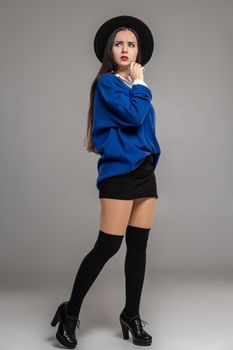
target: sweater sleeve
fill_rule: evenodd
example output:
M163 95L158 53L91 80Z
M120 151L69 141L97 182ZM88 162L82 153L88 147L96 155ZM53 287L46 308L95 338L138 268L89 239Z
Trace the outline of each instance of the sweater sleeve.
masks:
M142 84L134 84L128 92L124 87L119 86L119 83L113 79L113 77L106 75L102 75L98 80L97 87L99 91L101 97L111 112L111 117L113 122L120 126L126 127L131 126L140 126L143 122L149 110L150 106L150 102L152 98L152 94L150 89Z

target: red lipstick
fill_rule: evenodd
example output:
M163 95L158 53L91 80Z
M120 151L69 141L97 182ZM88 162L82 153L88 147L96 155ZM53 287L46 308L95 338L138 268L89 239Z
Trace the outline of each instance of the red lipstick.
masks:
M124 55L123 54L120 58L123 60L128 60L128 57Z

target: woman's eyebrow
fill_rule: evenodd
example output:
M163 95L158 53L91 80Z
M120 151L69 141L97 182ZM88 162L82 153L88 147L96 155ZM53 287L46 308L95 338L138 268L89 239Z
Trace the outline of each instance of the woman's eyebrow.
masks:
M118 42L122 43L124 41L115 41L115 43ZM127 42L130 43L134 43L136 42L130 41Z

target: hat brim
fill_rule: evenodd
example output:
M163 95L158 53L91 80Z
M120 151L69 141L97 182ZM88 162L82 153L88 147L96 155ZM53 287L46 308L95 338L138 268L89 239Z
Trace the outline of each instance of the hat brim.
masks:
M96 55L100 62L102 62L104 50L106 45L107 40L112 32L121 26L125 26L133 28L139 36L141 40L141 64L144 65L149 61L152 55L154 47L154 43L153 36L148 26L144 22L139 19L135 17L125 15L121 16L114 17L110 19L101 25L96 34L94 40L94 50Z

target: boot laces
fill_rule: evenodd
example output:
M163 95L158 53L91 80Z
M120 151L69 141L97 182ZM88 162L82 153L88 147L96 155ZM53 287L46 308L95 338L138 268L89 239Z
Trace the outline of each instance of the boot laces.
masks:
M76 317L72 315L68 315L67 313L67 316L69 319L74 321L77 322L76 327L79 328L80 328L80 320Z
M66 306L66 311L65 309L66 313L66 316L70 319L77 322L76 327L79 328L80 328L80 321L76 316L68 314L67 309L67 303Z
M149 323L139 318L136 318L135 321L139 328L142 329L143 326L144 328L146 324L150 324Z

